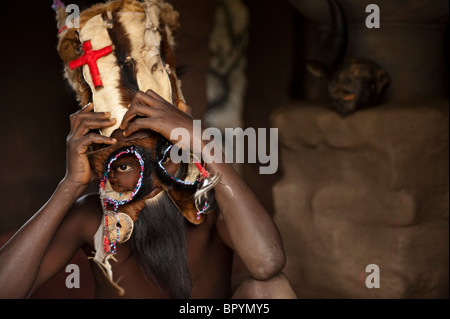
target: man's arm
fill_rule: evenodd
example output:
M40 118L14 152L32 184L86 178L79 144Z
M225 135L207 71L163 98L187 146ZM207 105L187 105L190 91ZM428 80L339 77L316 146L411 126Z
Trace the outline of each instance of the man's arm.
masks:
M67 140L67 162L66 175L49 200L0 250L0 298L23 298L29 296L41 270L41 266L50 244L62 221L77 199L86 188L91 178L90 167L86 154L89 146L93 143L101 143L114 144L116 140L93 133L88 133L92 129L110 126L114 123L109 119L110 114L92 112L93 107L92 103L71 116L71 131ZM75 253L80 244L80 237L74 236L66 236L67 250L62 250L60 255L55 255L59 260L64 261ZM49 278L60 269L53 269L49 271L42 277Z
M39 270L40 263L52 238L66 213L79 195L81 195L80 190L63 181L58 186L55 192L48 202L0 249L0 287L0 298L23 298L27 296L30 289L33 284Z
M214 174L220 173L222 177L221 180L215 188L215 198L220 208L221 214L227 231L225 235L231 241L232 247L240 257L247 268L252 278L259 280L267 280L280 273L285 266L286 258L280 234L276 226L271 217L247 185L236 172L230 164L222 163L212 163L207 165L207 169Z
M221 175L222 179L215 189L215 195L231 240L231 246L239 255L254 279L261 280L266 280L280 273L284 267L286 259L281 237L278 230L271 217L253 193L231 166L225 162L222 153L222 163L211 163L206 166L211 173ZM179 147L193 149L193 120L191 116L190 107L182 103L176 108L170 104L154 92L150 90L145 93L138 92L123 119L120 127L124 132L124 136L128 136L141 129L150 129L159 133L169 140L173 129L184 128L190 133L191 141L185 141L171 140L171 142L178 143ZM204 145L203 141L194 141L198 145Z

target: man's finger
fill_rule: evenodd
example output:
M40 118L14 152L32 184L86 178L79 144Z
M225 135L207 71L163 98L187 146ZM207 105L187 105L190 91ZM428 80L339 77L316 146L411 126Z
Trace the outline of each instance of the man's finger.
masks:
M80 111L81 112L89 112L93 110L94 108L94 104L91 102L88 103L88 104L83 107Z
M164 103L168 103L167 101L154 91L150 89L145 92L146 95L151 97L159 101Z
M75 129L73 136L77 139L78 139L87 134L91 130L100 129L110 127L116 123L116 119L86 119L81 122Z
M140 104L144 104L152 106L156 108L160 108L169 106L172 107L174 106L172 105L152 90L149 90L145 93L140 91L136 93L135 97L138 101Z
M108 112L90 112L88 113L79 113L75 115L77 116L72 117L71 115L71 126L73 130L77 128L83 121L90 120L106 120L110 118L111 114Z
M151 117L156 115L158 111L158 110L150 106L141 104L137 103L139 104L132 104L129 109L125 114L123 117L122 122L120 126L120 129L125 130L129 126L130 122L138 116L145 117Z
M105 136L95 133L90 133L81 138L78 143L79 143L78 146L83 148L89 146L93 144L104 144L113 145L117 143L117 139Z
M129 136L133 134L135 132L141 129L149 129L159 133L160 131L160 119L158 118L138 118L131 122L123 133L123 136Z

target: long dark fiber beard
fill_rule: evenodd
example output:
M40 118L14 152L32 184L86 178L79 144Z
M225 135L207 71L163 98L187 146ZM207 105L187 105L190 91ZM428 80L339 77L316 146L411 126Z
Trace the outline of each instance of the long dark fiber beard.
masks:
M192 282L188 266L185 233L185 219L177 209L163 190L156 198L146 201L146 205L140 213L139 218L135 221L133 233L131 239L131 247L133 254L149 280L157 286L159 290L168 292L171 298L180 299L186 299L190 298L192 287Z

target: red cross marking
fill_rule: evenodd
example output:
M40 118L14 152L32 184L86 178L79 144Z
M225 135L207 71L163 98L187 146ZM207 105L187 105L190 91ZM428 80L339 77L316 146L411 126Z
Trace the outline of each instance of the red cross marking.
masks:
M74 60L69 62L69 66L71 70L73 70L79 67L88 64L90 72L95 88L99 87L103 86L103 85L98 68L97 63L98 59L107 55L112 52L112 45L108 46L99 50L92 50L92 46L90 40L83 43L83 48L84 54L80 57Z

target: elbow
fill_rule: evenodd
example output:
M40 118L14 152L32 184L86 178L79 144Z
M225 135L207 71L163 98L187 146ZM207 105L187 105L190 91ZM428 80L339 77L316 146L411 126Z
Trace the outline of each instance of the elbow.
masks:
M260 281L265 281L270 279L276 276L281 273L285 266L286 262L286 256L283 250L274 253L266 255L264 259L259 261L256 267L252 267L252 269L249 269L250 275L253 278Z
M248 267L249 272L251 277L257 280L261 281L265 281L270 279L280 274L283 270L286 264L286 256L281 237L278 237L277 241L275 237L270 241L266 241L267 245L261 245L257 251L260 252L253 255L254 258L251 264L254 267Z

